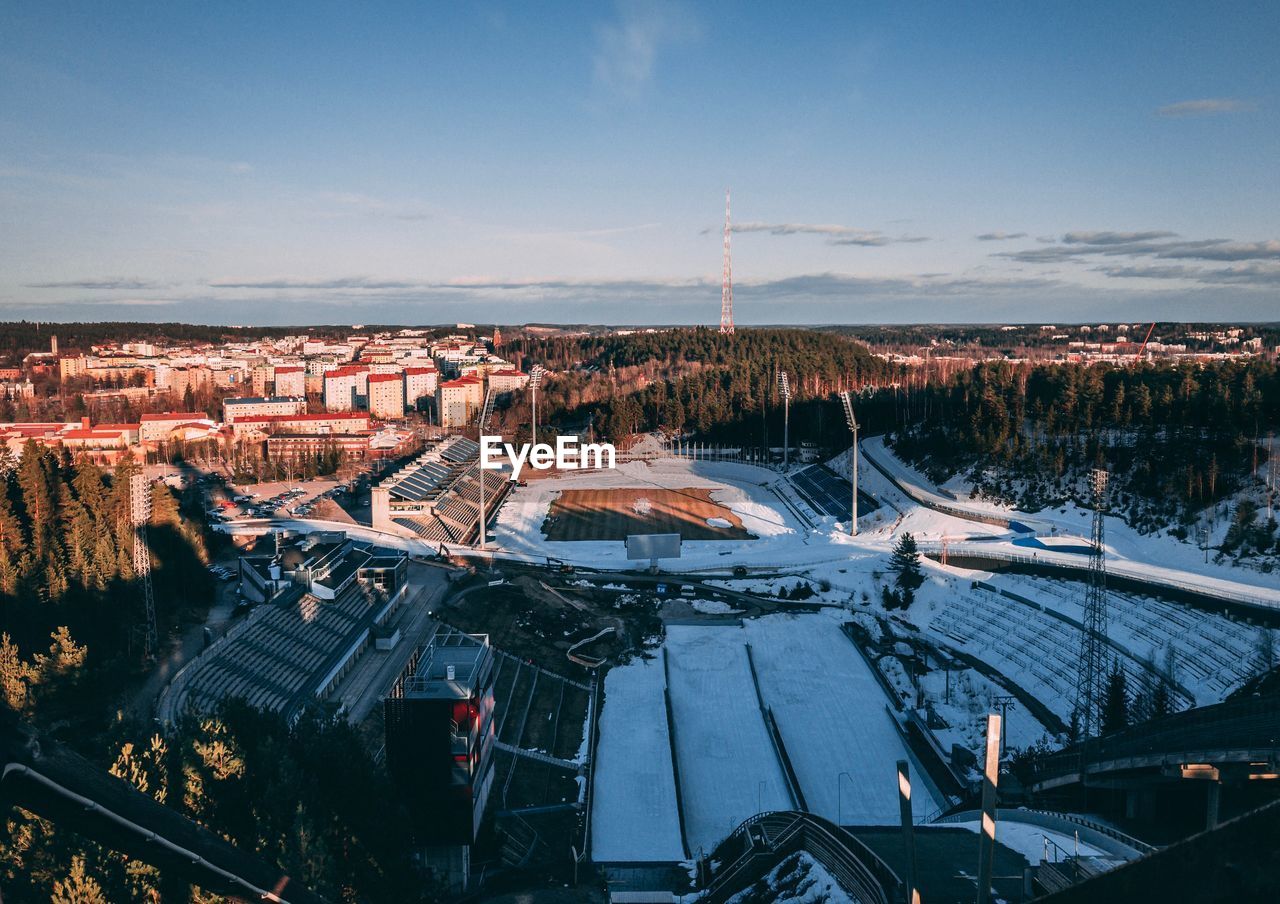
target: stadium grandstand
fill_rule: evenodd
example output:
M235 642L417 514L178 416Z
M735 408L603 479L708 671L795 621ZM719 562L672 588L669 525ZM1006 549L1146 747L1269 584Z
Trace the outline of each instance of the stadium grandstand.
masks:
M372 641L376 628L384 623L404 599L407 582L407 553L354 542L341 532L317 532L278 547L273 555L242 556L240 567L242 593L248 599L262 602L249 616L178 673L159 703L161 723L169 726L187 712L208 712L226 698L239 697L253 706L295 718L309 702L327 697Z
M415 536L433 543L471 543L478 537L482 497L487 521L492 521L511 484L505 472L496 470L482 471L479 467L479 444L465 437L453 435L430 447L415 461L384 480L372 489L372 525L378 529Z

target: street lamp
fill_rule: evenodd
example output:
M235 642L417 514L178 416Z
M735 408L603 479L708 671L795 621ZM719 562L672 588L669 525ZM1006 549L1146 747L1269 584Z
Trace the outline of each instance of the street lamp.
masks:
M837 825L842 827L842 784L841 779L847 777L853 783L853 777L848 771L841 771L837 777L837 786L838 808Z
M850 527L850 536L856 536L857 532L858 510L858 498L857 494L858 474L857 452L858 448L858 426L853 407L850 391L844 391L840 393L847 424L852 433L853 440L850 453L852 497Z
M536 436L537 426L537 391L545 371L541 364L536 364L531 367L529 375L529 384L532 394L531 398L532 418L531 434L532 444L536 444L537 440Z
M780 392L784 402L784 470L789 464L789 405L791 393L787 371L779 371L777 376Z

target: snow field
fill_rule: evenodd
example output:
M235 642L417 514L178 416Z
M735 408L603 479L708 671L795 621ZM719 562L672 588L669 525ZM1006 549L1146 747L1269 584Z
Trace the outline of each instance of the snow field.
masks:
M592 819L593 858L598 862L621 861L678 861L684 859L664 697L665 680L661 660L637 660L609 671L605 681L605 703L601 717L601 733L597 753Z
M845 825L893 825L899 821L895 762L910 757L886 708L886 696L870 669L839 626L848 613L827 610L815 615L774 615L745 622L743 629L750 643L766 704L771 708L810 811L832 820L841 819ZM922 782L916 781L913 808L916 816L926 816L937 807Z
M759 812L793 808L783 771L759 707L747 657L744 632L741 628L670 625L665 643L686 834L691 851L708 851L746 819Z

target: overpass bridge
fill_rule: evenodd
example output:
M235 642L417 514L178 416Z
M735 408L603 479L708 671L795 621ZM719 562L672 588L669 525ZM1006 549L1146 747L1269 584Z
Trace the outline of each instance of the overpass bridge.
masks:
M1147 782L1191 779L1221 781L1257 781L1280 780L1280 694L1222 703L1181 712L1095 739L1090 739L1045 757L1034 765L1029 782L1030 791L1041 792L1077 785L1123 789Z

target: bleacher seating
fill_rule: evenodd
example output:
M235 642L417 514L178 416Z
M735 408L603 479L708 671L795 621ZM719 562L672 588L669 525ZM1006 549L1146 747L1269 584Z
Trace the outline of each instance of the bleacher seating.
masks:
M1257 672L1258 628L1217 614L1125 591L1108 590L1109 633L1140 656L1151 658L1160 669L1164 667L1164 651L1171 649L1175 678L1193 690L1200 706L1221 701ZM1022 579L1018 592L1070 617L1082 618L1082 584Z
M239 697L255 707L292 715L321 690L320 684L369 628L386 598L363 584L353 584L335 600L323 601L307 593L284 604L267 603L254 612L239 633L227 639L191 664L192 673L184 683L174 706L175 714L187 711L208 712L225 699Z
M1043 611L979 587L957 594L929 623L928 630L941 642L983 660L1050 707L1065 720L1073 705L1085 586L1078 582L1046 580L1042 577L1003 575L998 585L1051 611ZM1217 614L1129 592L1108 590L1108 658L1121 663L1133 692L1169 677L1174 683L1174 702L1177 709L1220 702L1258 672L1258 628Z
M399 472L390 483L391 510L389 516L391 523L433 543L471 543L478 537L481 500L480 472L476 465L479 452L478 444L464 437L456 436L448 439L414 465ZM487 469L483 474L486 517L491 521L512 486L507 474ZM416 511L399 511L395 505L401 499L415 504Z
M929 630L944 643L984 661L1045 704L1065 721L1069 721L1075 696L1080 631L1078 627L1060 618L998 595L975 589L952 596L948 606L932 619ZM1120 663L1132 688L1145 687L1157 678L1146 663L1132 658L1113 648L1107 655ZM1192 701L1181 697L1176 705L1180 708L1190 705Z

